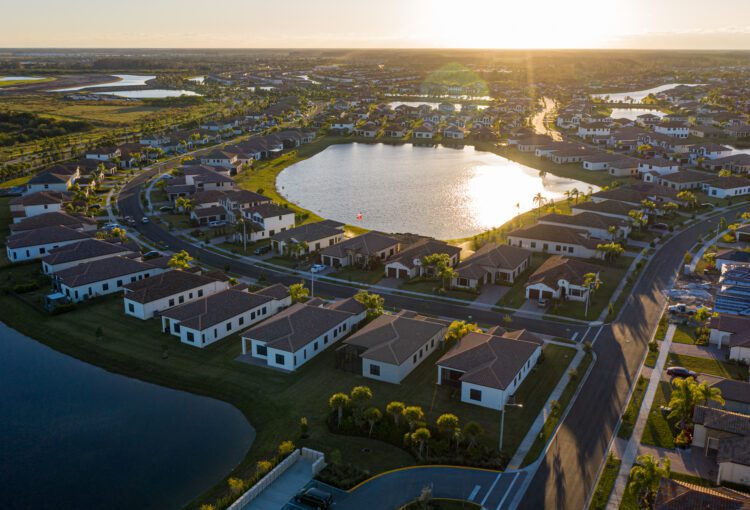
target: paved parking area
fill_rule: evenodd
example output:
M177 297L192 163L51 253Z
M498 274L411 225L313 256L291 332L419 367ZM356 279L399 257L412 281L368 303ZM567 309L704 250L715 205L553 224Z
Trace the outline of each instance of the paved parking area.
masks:
M507 293L511 290L511 287L507 286L489 284L484 286L483 286L479 295L474 301L474 303L494 305Z
M277 510L281 508L286 508L287 502L291 501L298 491L309 483L312 478L312 463L304 458L300 458L285 472L246 506L241 510Z

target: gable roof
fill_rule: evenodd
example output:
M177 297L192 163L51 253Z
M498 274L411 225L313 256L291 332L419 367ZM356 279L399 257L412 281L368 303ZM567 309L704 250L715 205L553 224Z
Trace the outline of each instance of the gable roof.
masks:
M148 263L121 256L116 256L84 263L62 270L56 274L56 278L60 283L69 287L77 287L121 276L125 276L144 271L156 269L156 266Z
M86 225L95 226L96 222L89 218L75 216L62 212L51 212L30 217L10 226L11 232L17 232L30 230L53 226L65 226L76 229L82 228Z
M746 510L750 509L750 496L724 487L705 487L668 478L662 478L656 497L653 510Z
M554 213L546 214L538 219L538 223L570 225L571 227L607 229L611 226L622 227L627 225L626 221L609 216L605 216L591 212L581 212L581 213L570 215L566 215Z
M345 344L361 347L365 349L360 355L360 357L395 365L400 365L406 361L426 343L435 336L443 333L446 329L444 325L421 317L410 318L399 315L384 315L378 317L344 341Z
M52 265L67 263L90 258L111 255L124 254L128 253L134 255L138 254L138 246L131 242L126 244L109 242L92 238L90 239L85 239L79 242L58 247L50 251L48 255L43 258L42 262Z
M588 238L588 232L584 230L558 226L537 223L532 226L515 230L508 233L508 237L517 237L536 240L577 245L591 249L595 249L600 242Z
M243 289L232 288L216 293L195 301L183 304L171 309L162 312L162 316L179 321L181 326L199 331L203 330L274 300L274 298L257 293L250 293Z
M527 285L532 285L541 283L551 288L557 288L559 280L564 280L574 285L583 286L584 275L588 273L598 273L602 271L604 267L575 259L554 255L550 257L528 278Z
M512 271L519 267L523 262L531 256L532 252L522 248L505 244L487 243L457 266L457 271L460 276L465 278L480 279L487 271L485 267Z
M524 365L540 347L535 343L477 332L471 332L461 339L458 344L440 358L436 365L465 373L460 377L460 381L487 387L504 390L508 388Z
M32 230L28 230L14 233L9 236L6 241L7 248L15 249L48 244L78 240L91 239L90 235L66 226L49 226Z
M266 343L267 347L291 353L298 351L323 334L350 318L352 314L343 311L301 303L297 303L283 311L242 333L242 337L261 341Z
M415 267L414 261L433 254L446 254L452 256L460 254L461 248L447 244L445 242L430 238L422 238L401 251L395 258L391 259L390 263L399 263L409 268Z
M394 237L375 231L370 231L358 236L343 241L335 245L326 248L321 252L324 255L340 258L346 257L348 253L352 252L364 255L368 255L376 253L398 245L399 241Z
M312 242L339 235L343 235L342 229L325 223L316 222L306 224L280 232L271 237L272 241L283 242L291 241L302 242Z
M742 414L704 406L696 406L693 415L693 422L704 426L704 427L746 437L750 436L750 415Z
M182 292L202 286L216 281L215 279L195 273L177 270L170 270L149 278L134 282L124 286L125 292L125 297L129 300L139 303L147 303Z

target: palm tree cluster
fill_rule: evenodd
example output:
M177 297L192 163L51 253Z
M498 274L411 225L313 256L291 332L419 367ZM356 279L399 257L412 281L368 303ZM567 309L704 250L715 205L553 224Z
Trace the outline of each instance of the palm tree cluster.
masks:
M364 435L405 448L422 461L441 459L457 462L486 464L493 461L494 451L482 444L483 428L477 422L468 422L462 427L458 415L447 413L438 416L434 423L428 423L422 407L398 401L393 401L387 404L384 409L369 405L373 395L372 390L366 386L356 386L349 393L337 392L330 396L328 403L331 413L328 424L337 433Z
M671 410L668 416L669 419L678 420L678 426L680 429L681 442L687 443L692 433L692 429L693 425L692 421L694 410L697 405L705 406L712 402L715 402L723 406L724 402L720 389L709 385L706 381L699 383L693 378L675 378L672 382L672 392L670 397L669 406Z

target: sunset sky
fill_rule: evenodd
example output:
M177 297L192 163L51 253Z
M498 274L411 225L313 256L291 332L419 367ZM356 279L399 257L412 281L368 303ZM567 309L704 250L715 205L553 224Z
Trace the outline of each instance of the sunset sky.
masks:
M148 47L255 48L271 47L358 48L445 47L452 48L579 48L750 49L750 1L746 0L534 0L376 0L286 0L280 3L262 0L23 0L4 3L0 20L0 47Z

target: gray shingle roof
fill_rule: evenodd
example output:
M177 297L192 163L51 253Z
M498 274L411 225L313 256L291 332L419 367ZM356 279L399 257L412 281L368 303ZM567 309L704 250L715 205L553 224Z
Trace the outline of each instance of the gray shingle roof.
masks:
M86 233L64 226L49 226L15 233L8 237L6 244L9 248L14 249L68 241L89 239L92 237Z
M184 304L163 312L162 316L179 321L181 326L200 331L205 329L269 302L273 301L272 297L237 289L232 288L210 295L196 301Z
M172 270L124 286L126 298L137 303L147 303L208 284L217 280L198 274L184 271Z
M63 270L56 274L56 278L63 284L70 287L76 287L93 283L116 277L129 275L156 268L152 265L125 257L117 256L83 263Z
M340 258L346 257L348 253L356 253L364 255L370 255L396 246L400 243L396 238L376 231L371 231L364 234L342 241L342 242L324 249L321 254L325 255Z
M45 263L52 265L67 263L102 256L131 253L136 254L139 248L133 243L122 244L109 242L96 239L86 239L79 242L59 247L52 250L41 260Z

